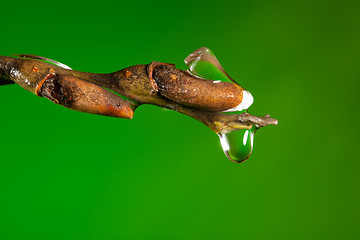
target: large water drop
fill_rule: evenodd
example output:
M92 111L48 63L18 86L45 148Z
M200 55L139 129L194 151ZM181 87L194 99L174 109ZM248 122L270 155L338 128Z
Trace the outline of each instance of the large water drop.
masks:
M254 135L258 127L254 126L250 129L243 129L230 132L223 134L218 134L220 141L222 147L225 154L231 161L239 163L244 161L248 159L251 154L253 149Z
M233 82L237 84L225 71L222 67L218 60L211 50L205 47L203 47L198 49L189 55L184 61L188 67L191 74L197 77L210 80L229 82Z

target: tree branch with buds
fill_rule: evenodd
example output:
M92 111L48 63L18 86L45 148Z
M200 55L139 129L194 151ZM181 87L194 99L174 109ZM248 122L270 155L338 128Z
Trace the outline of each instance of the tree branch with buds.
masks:
M43 57L28 55L19 55L15 57L0 56L0 85L15 83L41 97L45 97L57 104L78 111L115 117L131 119L137 106L144 104L150 104L180 112L200 121L217 134L223 134L242 129L250 129L254 126L260 128L269 125L277 125L278 121L268 115L260 117L239 111L245 109L252 104L252 96L227 75L211 51L205 48L201 48L189 56L185 61L191 68L186 71L178 69L172 64L155 62L145 65L138 65L129 67L113 73L103 74L76 71L63 64ZM204 63L218 71L220 78L230 81L221 81L202 78L199 73L201 69L199 63ZM231 114L226 112L233 109L238 112Z

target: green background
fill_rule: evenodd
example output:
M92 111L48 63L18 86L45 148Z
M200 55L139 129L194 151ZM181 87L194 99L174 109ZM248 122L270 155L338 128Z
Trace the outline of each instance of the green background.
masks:
M252 157L244 164L235 164L225 158L216 135L200 123L184 115L149 105L138 108L132 120L110 118L71 111L13 85L0 86L1 125L0 150L0 239L25 239L230 239L359 239L360 162L358 154L359 110L360 3L356 1L162 1L82 1L1 1L1 54L21 53L45 56L62 62L77 70L96 72L111 72L136 64L146 64L154 60L174 63L181 68L186 68L182 60L195 49L205 46L213 51L229 74L253 94L255 101L249 112L258 115L270 114L279 119L279 125L262 128L255 136L255 147Z

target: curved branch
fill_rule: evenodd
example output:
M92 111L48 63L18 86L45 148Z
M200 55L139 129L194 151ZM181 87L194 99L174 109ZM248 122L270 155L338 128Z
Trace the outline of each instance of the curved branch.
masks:
M229 114L221 112L237 105L242 100L241 87L229 82L219 83L195 77L180 69L176 69L174 65L169 64L153 63L149 65L136 65L110 74L101 74L76 71L47 63L38 60L8 57L0 56L0 75L4 75L1 80L9 79L39 96L44 96L56 103L75 110L109 116L131 118L133 109L142 104L150 104L180 112L200 121L216 133L224 133L240 129L248 129L255 125L260 128L269 125L277 125L278 121L268 116L259 117L247 113L235 114ZM127 98L135 103L130 104L112 95L105 89L109 89Z

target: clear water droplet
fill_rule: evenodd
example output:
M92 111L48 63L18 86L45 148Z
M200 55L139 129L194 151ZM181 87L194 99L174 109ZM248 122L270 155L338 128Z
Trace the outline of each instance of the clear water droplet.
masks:
M205 47L198 49L189 55L184 61L188 67L191 74L197 77L210 80L218 81L233 82L237 84L225 71L222 67L218 60L211 50Z
M240 163L248 159L252 153L253 149L254 134L258 128L254 126L250 129L244 129L238 130L223 134L218 134L220 141L221 145L226 156L232 161Z

